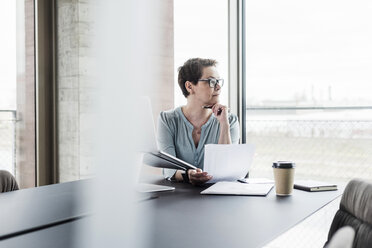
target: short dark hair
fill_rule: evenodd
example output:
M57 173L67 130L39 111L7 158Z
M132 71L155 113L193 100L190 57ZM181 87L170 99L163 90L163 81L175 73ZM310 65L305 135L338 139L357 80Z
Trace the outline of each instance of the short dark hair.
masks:
M216 66L217 65L217 61L212 59L192 58L188 60L183 64L183 66L178 67L178 83L181 89L184 96L186 97L190 94L189 93L186 89L185 84L186 81L190 81L191 83L195 85L197 84L199 79L201 79L204 67Z

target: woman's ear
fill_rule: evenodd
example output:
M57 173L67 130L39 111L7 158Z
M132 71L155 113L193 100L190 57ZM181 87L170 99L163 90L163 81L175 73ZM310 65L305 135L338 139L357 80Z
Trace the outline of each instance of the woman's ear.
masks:
M194 92L193 89L193 85L190 81L186 81L185 83L185 87L187 91L191 94Z

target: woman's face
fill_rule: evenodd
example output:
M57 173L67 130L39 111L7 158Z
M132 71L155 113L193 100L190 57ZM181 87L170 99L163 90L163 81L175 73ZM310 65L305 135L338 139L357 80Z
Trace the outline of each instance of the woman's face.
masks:
M214 88L211 88L209 82L207 81L200 81L195 85L194 86L194 96L195 100L201 101L203 105L213 105L219 102L219 96L221 91L221 87L218 83ZM208 67L205 67L203 70L202 76L199 80L214 79L220 79L220 77L216 67L212 66Z

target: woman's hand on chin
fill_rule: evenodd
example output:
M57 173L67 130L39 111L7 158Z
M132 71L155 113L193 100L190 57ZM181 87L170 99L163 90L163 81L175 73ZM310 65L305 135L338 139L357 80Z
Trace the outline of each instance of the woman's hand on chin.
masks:
M221 124L227 124L228 126L228 108L224 105L217 103L213 105L212 110L213 114L215 115L217 119L220 123Z
M209 175L208 174L207 172L203 172L202 170L198 168L199 169L193 170L189 170L188 173L189 179L191 184L196 185L201 185L205 183L211 179L213 177Z

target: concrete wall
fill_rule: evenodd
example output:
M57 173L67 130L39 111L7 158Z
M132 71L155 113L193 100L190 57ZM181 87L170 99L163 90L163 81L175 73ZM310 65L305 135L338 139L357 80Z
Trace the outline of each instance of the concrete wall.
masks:
M94 51L90 50L92 46L92 37L94 37L94 1L82 0L57 0L57 57L58 119L58 150L59 180L63 182L94 176L94 156L92 146L92 137L88 135L92 126L92 118L94 114L94 110L91 106L99 92L94 88L92 78L96 69L94 65ZM157 17L162 19L161 25L154 31L161 33L161 40L148 42L160 42L162 49L153 53L157 62L155 66L162 85L158 86L156 91L145 93L151 96L155 117L162 110L172 108L173 104L173 8L173 0L158 0L162 10ZM159 173L159 169L154 172ZM120 22L117 27L120 28Z
M16 134L16 178L20 188L29 188L35 186L35 177L36 173L35 168L36 161L35 156L35 84L34 62L35 60L34 37L34 0L25 0L24 2L20 1L17 2L17 22L21 22L16 26L20 29L16 31L18 36L17 50L17 111ZM24 32L24 40L21 34Z
M58 117L58 151L59 179L61 182L74 180L92 176L93 156L91 146L91 139L86 134L92 124L88 121L92 116L92 109L88 107L92 97L95 93L94 86L90 83L94 71L93 67L94 59L90 54L89 50L91 37L93 36L93 29L94 21L89 12L95 7L87 1L79 0L57 0L57 71Z

